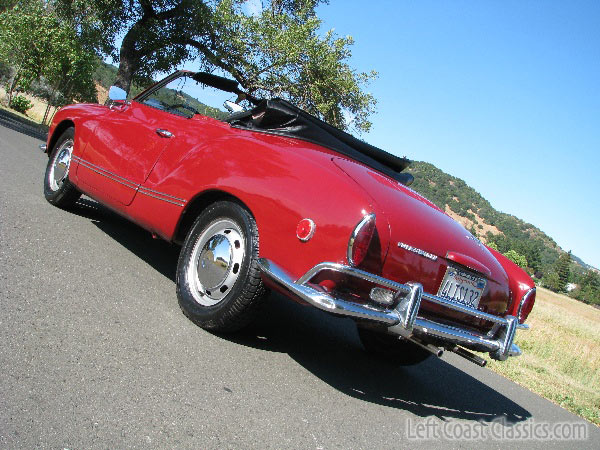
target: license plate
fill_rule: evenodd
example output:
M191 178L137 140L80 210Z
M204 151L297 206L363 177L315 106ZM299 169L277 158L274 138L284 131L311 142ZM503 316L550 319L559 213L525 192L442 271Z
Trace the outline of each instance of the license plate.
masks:
M474 308L478 308L477 307L486 285L486 279L461 270L453 267L448 267L445 275L438 291L437 295L457 303Z

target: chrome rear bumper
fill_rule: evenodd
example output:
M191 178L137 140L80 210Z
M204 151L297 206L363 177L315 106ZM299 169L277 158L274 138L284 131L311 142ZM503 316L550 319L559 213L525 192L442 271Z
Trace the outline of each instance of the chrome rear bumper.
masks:
M489 352L491 358L505 361L508 357L521 355L521 350L513 341L517 329L528 329L527 325L520 325L517 318L513 316L500 317L471 308L425 292L420 284L416 283L401 284L355 268L335 263L325 262L317 265L296 281L281 268L271 261L263 258L258 261L263 274L275 283L306 302L322 310L343 316L380 323L388 327L388 332L409 338L414 336L421 339L434 338L448 344L454 344L478 351ZM396 307L388 309L359 304L335 297L329 293L309 285L310 280L323 271L331 271L358 278L395 291ZM418 316L420 305L422 299L477 318L495 323L496 337L492 337L464 329L439 323Z

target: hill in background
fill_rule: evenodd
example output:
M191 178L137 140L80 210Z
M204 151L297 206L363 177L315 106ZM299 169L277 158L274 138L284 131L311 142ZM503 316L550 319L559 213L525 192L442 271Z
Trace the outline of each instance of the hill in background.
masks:
M494 243L503 254L512 249L527 258L527 267L540 278L552 270L563 251L552 238L535 226L509 214L498 211L484 198L476 191L462 180L446 173L429 163L423 162L414 162L408 170L415 178L412 188L430 200L452 217L463 225L483 242L487 244ZM572 254L573 265L572 269L581 273L591 267Z

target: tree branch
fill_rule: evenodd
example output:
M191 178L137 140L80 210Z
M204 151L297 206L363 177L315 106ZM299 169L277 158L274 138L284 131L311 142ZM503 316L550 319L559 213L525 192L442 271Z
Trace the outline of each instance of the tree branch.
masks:
M186 44L191 46L195 48L201 52L209 62L231 74L242 86L242 87L247 88L247 81L237 69L224 61L212 52L207 46L200 42L192 39L187 39Z

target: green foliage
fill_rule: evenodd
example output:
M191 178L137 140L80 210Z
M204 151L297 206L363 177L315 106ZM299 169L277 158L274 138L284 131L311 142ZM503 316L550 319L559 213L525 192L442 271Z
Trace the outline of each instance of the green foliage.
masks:
M118 68L110 64L108 64L100 60L97 65L93 76L94 80L98 82L104 88L108 89L114 84L117 74Z
M13 97L9 107L23 114L25 114L27 110L31 108L34 104L25 97L21 95L20 95Z
M571 294L576 298L585 302L586 303L600 305L600 275L595 270L589 269L581 279L578 288Z
M0 82L2 85L6 85L12 78L14 75L12 67L4 61L0 60Z
M559 279L559 283L557 292L566 292L566 287L569 281L570 276L571 254L570 250L568 253L564 253L560 255L559 259L556 265L556 270Z
M547 288L555 292L560 292L561 290L560 280L557 271L549 271L542 279L542 285Z
M234 2L223 1L217 9L215 17L222 32L222 38L219 42L227 42L227 47L219 50L228 65L243 67L239 81L256 96L282 97L339 128L350 128L367 132L371 124L367 118L374 111L375 100L371 95L363 92L361 87L376 77L376 73L356 73L347 63L351 55L350 47L354 44L352 36L338 37L330 29L322 38L318 33L321 22L310 7L302 6L274 12L272 8L265 8L259 16L247 16L236 7Z
M332 31L322 34L320 29L322 24L314 11L320 0L265 0L260 14L250 14L243 0L192 0L126 1L54 0L59 14L78 24L79 35L86 37L85 42L97 42L96 51L117 57L117 49L107 47L119 35L125 34L119 52L119 67L115 83L129 92L132 82L151 78L157 73L171 71L183 62L199 58L201 70L225 73L234 78L248 92L257 97L283 97L339 128L366 131L372 126L367 117L374 112L375 100L372 95L364 92L364 86L376 76L376 72L360 73L351 68L348 62L351 56L352 36L338 37Z
M13 91L17 86L24 90L29 90L36 81L41 79L51 87L52 95L47 95L50 103L59 106L64 103L74 100L83 101L95 100L96 94L92 79L96 58L95 54L88 50L77 34L75 24L65 22L59 19L51 3L40 0L31 0L27 2L18 2L16 6L0 14L0 57L9 65L14 68L14 75L8 84L9 102ZM62 102L56 101L63 98Z
M505 256L520 267L524 269L528 267L527 258L526 260L525 256L521 255L514 250L509 250L508 252L504 253L504 257Z

